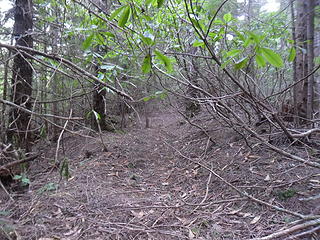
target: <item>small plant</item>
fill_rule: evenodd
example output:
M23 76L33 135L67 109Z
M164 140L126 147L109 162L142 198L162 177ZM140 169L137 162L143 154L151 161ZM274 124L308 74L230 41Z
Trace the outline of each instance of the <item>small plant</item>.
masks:
M38 193L42 194L41 193L49 191L53 191L57 189L58 188L58 184L51 182L49 183L48 183L39 189L38 192Z
M69 166L69 162L67 158L64 158L64 159L61 164L60 171L60 180L63 177L65 177L67 181L71 176Z
M31 183L29 179L25 174L20 174L22 175L16 175L13 177L13 181L14 180L20 181L22 186L26 186L30 184Z
M283 200L283 201L288 199L292 197L296 194L297 191L294 189L288 189L288 190L280 192L277 193L278 198L281 200Z

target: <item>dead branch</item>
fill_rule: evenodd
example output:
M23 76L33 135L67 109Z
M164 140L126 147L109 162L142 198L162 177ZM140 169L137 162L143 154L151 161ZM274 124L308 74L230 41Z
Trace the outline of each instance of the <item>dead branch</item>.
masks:
M284 229L264 237L260 238L250 239L253 240L269 240L285 236L297 231L303 230L309 227L318 226L320 223L320 217L319 219L308 221L304 223L296 225L292 227Z
M60 133L57 143L57 145L55 155L55 162L56 166L58 166L59 160L58 161L58 156L60 145L61 140L67 126L69 121L70 118L71 120L72 114L72 108L70 112L69 118L65 123L63 128Z
M47 54L45 53L31 48L19 46L14 46L7 44L0 43L0 48L7 48L7 49L19 52L27 52L52 59L58 61L62 63L69 68L75 70L79 73L95 81L96 82L101 84L116 93L123 97L124 97L132 101L134 99L126 93L120 90L119 90L103 81L89 72L83 69L72 62L57 55L53 54Z
M0 174L2 171L6 171L6 170L20 164L32 161L36 159L39 155L37 155L39 154L32 156L19 160L13 161L4 165L0 166Z
M309 136L314 133L320 133L320 128L313 128L315 129L311 129L305 132L295 134L291 134L292 137L297 138L301 138Z
M281 207L279 207L264 201L256 198L248 193L244 192L239 189L234 185L225 179L206 165L200 162L194 160L186 156L177 149L171 145L166 142L164 143L174 150L182 157L188 160L189 161L194 163L205 169L210 172L217 178L231 188L237 192L241 195L246 197L251 200L261 205L263 205L269 207L278 211L282 212L298 217L302 219L306 219L309 217L308 216L295 212L289 210Z

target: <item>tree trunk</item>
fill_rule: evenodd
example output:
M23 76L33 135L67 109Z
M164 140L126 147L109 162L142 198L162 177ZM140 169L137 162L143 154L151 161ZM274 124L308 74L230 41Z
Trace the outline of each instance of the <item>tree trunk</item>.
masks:
M307 8L308 14L307 34L308 46L307 44L308 56L308 60L307 58L308 66L308 73L312 72L312 71L314 67L314 19L315 11L314 13L315 7L315 0L309 0L308 3L308 10ZM313 118L314 108L313 106L314 102L314 75L311 75L308 79L308 83L307 88L308 86L307 101L307 116L308 120Z
M297 0L296 5L297 18L295 28L296 26L296 38L295 40L297 48L296 62L295 69L297 81L302 78L306 76L308 70L307 57L307 46L306 42L307 38L307 15L308 17L307 10L307 5L306 1L302 0ZM294 102L295 114L299 117L306 118L307 106L308 80L304 80L296 84L294 88ZM295 121L297 124L300 122L299 118L296 118Z
M33 70L30 61L26 55L22 54L16 53L13 66L12 83L12 101L19 106L27 109L31 109L32 83ZM16 41L16 46L22 46L32 48L33 46L32 34L33 24L33 5L32 0L16 0L15 3L13 35ZM16 108L10 110L10 122L8 134L8 140L14 143L19 148L23 149L27 152L31 152L31 134L29 131L30 114Z

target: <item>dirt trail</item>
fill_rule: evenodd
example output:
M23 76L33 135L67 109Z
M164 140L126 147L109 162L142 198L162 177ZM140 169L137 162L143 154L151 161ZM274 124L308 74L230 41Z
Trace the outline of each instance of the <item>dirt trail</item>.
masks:
M61 178L58 170L49 167L53 162L56 144L47 145L41 144L38 150L42 157L32 163L28 172L31 183L28 189L11 191L14 202L0 198L0 230L13 233L10 238L0 235L0 239L70 240L139 239L149 239L242 240L270 234L298 219L280 211L275 211L265 205L249 201L203 168L199 167L199 163L204 164L239 189L266 202L305 214L316 214L319 209L319 200L304 202L299 199L319 194L319 189L314 183L320 181L320 177L317 171L284 159L258 145L254 151L249 149L244 140L239 139L230 129L225 128L203 115L193 119L194 123L200 123L207 131L206 135L198 128L185 124L183 119L173 111L165 111L152 114L152 127L148 129L135 126L121 133L104 133L103 138L108 150L104 152L98 136L91 138L85 138L78 136L65 136L59 155L60 161L67 160L71 176L68 180ZM208 133L212 141L208 141Z
M70 137L65 139L64 146L65 157L69 159L71 178L67 181L63 179L58 185L59 177L57 172L39 170L39 166L44 165L39 162L34 171L38 171L31 184L29 192L14 197L19 200L11 204L10 209L16 209L12 215L16 216L17 232L22 235L22 239L38 239L43 236L49 239L185 239L188 233L177 213L181 202L180 198L181 191L172 187L172 183L176 184L175 171L176 160L174 150L170 147L178 138L177 133L180 117L171 112L163 112L152 116L152 127L147 129L132 129L125 133L105 133L103 137L109 151L104 152L98 141L87 140L77 137ZM55 148L43 150L45 159L52 158ZM28 208L24 203L28 202Z

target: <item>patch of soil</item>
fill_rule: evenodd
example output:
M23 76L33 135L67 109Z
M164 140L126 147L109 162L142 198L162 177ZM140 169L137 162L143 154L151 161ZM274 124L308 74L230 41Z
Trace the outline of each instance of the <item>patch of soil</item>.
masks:
M56 144L40 145L37 150L42 155L36 161L32 162L28 173L31 183L24 192L11 191L10 195L14 200L0 200L0 228L5 234L1 239L155 239L249 239L273 233L300 218L294 213L320 215L320 200L310 198L320 193L320 176L318 171L270 152L259 144L250 149L242 138L235 135L232 130L225 128L201 115L193 119L193 128L171 109L153 114L151 118L151 128L134 127L118 133L103 133L103 139L108 151L104 151L99 136L85 138L80 136L65 136L59 152L60 169L53 168L56 151ZM245 196L240 192L252 195L253 200ZM258 199L268 204L262 204L254 199ZM199 129L196 125L201 125L204 129ZM282 208L277 210L271 206ZM293 213L281 211L285 209Z

